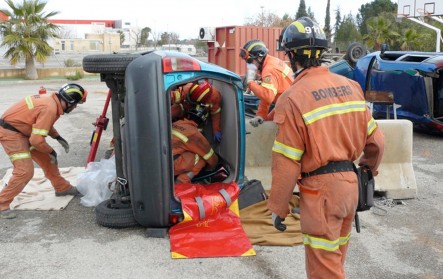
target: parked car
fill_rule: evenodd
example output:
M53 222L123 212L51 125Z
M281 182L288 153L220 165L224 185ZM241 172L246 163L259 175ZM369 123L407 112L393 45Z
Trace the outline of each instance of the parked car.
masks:
M171 108L170 92L179 86L201 79L207 79L220 91L223 101L221 120L223 139L220 143L213 142L212 128L209 123L202 132L210 142L220 159L220 167L213 173L203 173L193 179L199 182L199 177L207 180L212 177L227 183L235 182L242 188L246 180L244 175L245 155L245 124L243 104L243 92L241 78L236 74L218 66L200 61L186 54L178 52L160 51L129 54L90 55L83 58L83 67L86 72L100 73L101 81L105 82L112 93L111 102L117 178L119 187L110 200L105 201L96 207L97 223L110 227L124 227L136 224L149 228L167 228L180 221L180 204L174 193L173 157L171 143Z

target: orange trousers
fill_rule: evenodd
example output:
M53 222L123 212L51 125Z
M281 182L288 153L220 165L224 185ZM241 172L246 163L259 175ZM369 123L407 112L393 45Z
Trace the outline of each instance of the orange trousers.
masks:
M344 172L340 173L333 173L308 177L299 182L300 192L300 218L301 228L303 235L305 250L306 272L309 279L321 278L336 279L344 279L345 275L344 264L354 217L358 199L357 178L355 172Z
M198 155L194 153L190 152L184 152L177 157L174 161L174 176L176 176L176 183L191 183L191 179L200 172L202 168L206 165L206 161Z
M49 154L34 150L30 153L29 139L20 133L8 130L0 126L0 142L6 152L11 160L13 167L12 176L7 184L0 193L0 210L4 210L9 209L9 206L12 201L23 189L32 178L34 174L34 166L33 161L35 161L42 169L46 178L50 181L56 192L61 192L66 191L71 187L70 183L61 176L57 164L51 164Z

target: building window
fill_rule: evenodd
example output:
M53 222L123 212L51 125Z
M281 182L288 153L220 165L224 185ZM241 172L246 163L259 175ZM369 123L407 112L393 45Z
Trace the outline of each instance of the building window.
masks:
M65 41L61 41L61 50L63 51L67 50L65 48Z
M70 41L70 50L73 51L74 51L74 41Z

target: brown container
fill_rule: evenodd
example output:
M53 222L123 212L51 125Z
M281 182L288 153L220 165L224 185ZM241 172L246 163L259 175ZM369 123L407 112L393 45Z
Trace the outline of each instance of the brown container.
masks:
M269 54L279 58L288 63L288 59L283 51L277 51L278 47L278 40L283 28L277 27L238 26L229 26L225 27L217 27L215 31L215 41L210 41L207 43L208 47L208 62L221 66L241 76L246 75L246 62L239 57L240 50L248 40L258 39L262 40L266 45L269 50Z

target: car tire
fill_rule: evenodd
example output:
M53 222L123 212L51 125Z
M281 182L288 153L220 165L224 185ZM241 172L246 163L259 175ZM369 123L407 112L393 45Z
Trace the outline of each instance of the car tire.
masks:
M132 61L141 56L138 54L114 54L112 55L88 55L83 58L83 67L84 71L91 73L106 73L113 74L111 73L120 74L124 74L127 66Z
M352 65L355 65L357 62L357 60L365 55L366 55L367 50L366 49L362 44L355 42L351 44L350 44L347 49L344 58L347 61Z
M104 201L97 205L95 209L96 217L96 222L100 225L111 228L124 228L138 226L138 224L134 217L134 214L131 206L129 205L121 208L117 207L114 199L109 199Z

